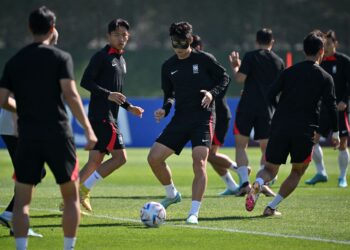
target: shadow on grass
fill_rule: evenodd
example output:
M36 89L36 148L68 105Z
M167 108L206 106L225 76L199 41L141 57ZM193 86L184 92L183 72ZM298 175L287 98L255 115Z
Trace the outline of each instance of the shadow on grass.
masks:
M140 228L144 228L144 226L140 223L141 224L122 222L117 222L115 223L104 223L86 224L81 224L80 223L79 228L92 228L96 227L100 228L109 227L121 227L136 228L134 229ZM37 229L42 228L61 228L62 226L61 222L56 224L48 224L36 225L31 228Z
M92 196L91 199L122 199L120 200L127 199L133 199L137 200L148 199L162 199L165 197L163 196Z

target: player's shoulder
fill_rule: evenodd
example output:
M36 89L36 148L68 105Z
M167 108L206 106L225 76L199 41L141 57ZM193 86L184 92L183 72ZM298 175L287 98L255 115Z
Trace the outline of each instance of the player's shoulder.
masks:
M349 56L345 54L340 52L336 52L335 54L336 58L347 62L350 62L350 58Z
M52 51L56 56L66 60L69 59L71 59L71 55L70 53L59 48L55 46L49 45L48 46L47 44L46 49Z
M206 51L193 49L192 52L192 54L193 56L209 60L216 60L215 56L210 53Z
M165 68L170 67L172 65L176 64L178 60L176 53L175 55L174 55L170 57L166 60L163 62L162 67Z

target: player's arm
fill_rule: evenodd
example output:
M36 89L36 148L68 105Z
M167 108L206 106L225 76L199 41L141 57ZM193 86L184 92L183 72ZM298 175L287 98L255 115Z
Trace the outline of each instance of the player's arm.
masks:
M271 86L268 95L269 103L275 107L276 107L278 102L278 99L283 89L284 83L284 76L285 78L283 71L277 78L277 79Z
M12 112L16 112L16 104L15 99L10 96L11 93L10 90L6 89L7 88L0 87L0 104L1 108L3 108L7 110Z
M95 145L97 141L97 139L92 128L90 123L87 117L84 112L84 110L81 99L78 93L76 88L75 81L70 79L61 79L60 81L60 85L62 90L63 96L72 113L83 127L85 131L85 135L87 140L87 144L85 148L88 150L93 148Z
M173 104L174 104L175 100L175 94L174 92L172 83L169 77L169 73L166 68L165 64L164 63L162 67L161 78L162 84L162 88L164 95L163 104L162 108L159 109L154 112L155 118L157 122L164 117L166 117L169 113Z
M322 101L325 106L328 109L330 121L333 133L332 136L332 141L334 145L335 148L338 148L340 143L339 135L338 118L338 113L336 101L334 85L333 78L329 76L325 78L325 86L323 92Z
M234 77L235 81L239 83L245 83L246 77L247 79L247 74L241 72L240 69L242 63L239 57L239 53L235 51L233 51L229 56L229 60L230 64ZM246 67L245 65L244 67Z

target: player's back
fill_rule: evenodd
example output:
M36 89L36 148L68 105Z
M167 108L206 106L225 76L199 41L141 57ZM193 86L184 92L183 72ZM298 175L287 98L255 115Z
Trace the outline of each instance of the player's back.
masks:
M326 98L327 103L331 103L335 105L334 88L333 81L330 75L319 66L319 65L312 61L304 61L293 66L285 70L271 90L270 95L271 100L281 91L281 95L273 119L273 125L280 124L284 124L284 126L295 128L303 128L315 125L316 126L318 122L319 104L321 97Z
M35 135L47 133L48 134L52 133L69 134L70 130L67 126L68 119L63 103L61 89L59 79L73 79L73 67L71 58L69 54L51 46L38 43L33 43L21 49L6 65L6 73L5 80L10 81L11 91L14 93L17 105L17 111L19 115L19 127L20 131L25 131L26 135Z

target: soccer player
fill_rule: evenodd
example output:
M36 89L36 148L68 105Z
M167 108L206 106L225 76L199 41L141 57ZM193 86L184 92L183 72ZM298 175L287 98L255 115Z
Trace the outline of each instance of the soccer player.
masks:
M65 100L74 115L83 126L87 140L86 150L93 148L97 139L85 114L80 97L77 92L73 75L73 63L71 57L68 53L49 45L54 31L56 17L54 13L43 5L29 14L29 27L33 37L33 42L23 48L6 63L0 85L0 106L17 112L19 137L16 154L15 169L16 180L15 185L15 199L13 211L13 227L17 250L27 249L28 242L27 237L29 225L29 209L34 187L41 179L44 162L48 164L60 188L64 202L64 209L62 221L64 236L64 249L74 249L76 234L80 218L80 212L78 190L78 166L72 132L69 124L68 117L63 101ZM16 99L15 103L9 96L12 91Z
M338 160L340 174L338 180L338 186L344 188L348 186L347 183L346 176L349 160L349 152L347 146L350 127L349 126L348 111L350 80L350 59L347 55L337 52L336 50L338 43L335 32L331 30L326 33L325 54L320 66L332 76L334 81L338 113L339 123L340 142ZM313 156L317 171L315 176L305 182L306 184L313 185L319 182L327 182L328 178L323 159L323 153L319 141L319 135L315 139L316 144L314 145ZM328 137L331 131L330 121L328 116L327 109L321 106L320 121L319 134L324 137Z
M229 127L229 123L231 118L231 113L226 100L225 95L227 91L227 86L224 91L215 98L215 118L216 116L215 125L215 129L211 147L210 148L208 158L208 162L212 165L214 169L226 184L226 189L219 195L233 195L237 192L239 187L237 183L236 183L228 169L236 170L237 164L233 161L226 155L222 154L218 152L219 148L224 144L225 137ZM193 40L191 44L191 47L197 50L203 50L203 44L200 36L193 34Z
M249 137L252 130L254 127L254 139L258 141L261 149L262 155L260 163L262 169L265 164L264 157L270 129L270 123L274 110L268 100L267 95L269 89L272 84L284 69L284 65L283 60L272 51L274 41L271 29L264 28L256 32L256 41L258 49L247 53L241 62L238 52L234 51L229 55L229 59L234 76L237 82L245 85L236 112L236 117L234 125L234 131L236 146L236 161L238 166L237 171L239 173L242 183L240 190L237 195L244 195L249 192L250 188L248 177L248 165L249 163L246 148L248 147ZM267 186L263 188L268 196L274 196L274 193Z
M109 44L95 54L91 59L83 75L81 86L90 92L89 112L88 117L97 136L98 142L94 148L89 153L89 160L80 172L80 182L82 183L80 189L80 197L82 206L91 213L92 209L90 202L90 191L96 183L109 175L127 162L127 155L122 135L119 130L117 122L119 107L121 106L133 114L141 118L144 111L141 107L135 106L128 102L122 92L126 73L126 64L122 55L129 38L129 24L126 20L120 19L114 19L108 25L108 33L107 35ZM106 154L111 154L111 158L103 162L104 158Z
M190 140L192 144L192 152L194 179L192 185L192 205L186 222L190 224L198 224L198 216L200 207L204 194L207 182L206 166L209 150L212 142L213 130L214 100L216 96L223 92L230 80L224 68L216 61L214 57L207 53L192 49L190 45L192 41L192 25L187 22L177 22L170 25L169 33L175 54L163 63L161 72L162 86L164 94L164 102L163 107L156 110L154 114L157 122L167 116L175 100L175 113L171 121L156 140L151 149L148 156L148 162L151 167L154 174L166 190L166 198L161 201L162 205L166 208L170 205L181 201L181 195L177 190L173 182L170 168L165 161L170 156L175 153L179 155L186 143Z
M324 70L319 65L322 59L324 52L324 38L323 33L315 31L307 35L304 39L303 43L306 60L291 67L285 70L274 84L269 93L270 102L276 107L276 111L273 117L271 127L271 132L266 151L266 164L264 168L259 171L250 191L246 198L246 210L252 211L257 201L262 185L275 177L281 164L285 164L288 156L290 153L292 168L290 174L281 185L278 195L268 204L263 213L265 216L282 215L276 209L279 203L290 195L295 189L308 166L311 160L314 136L318 125L319 103L321 99L329 115L332 131L332 141L335 147L339 147L338 115L334 90L334 85L332 77ZM277 103L277 97L280 97Z
M17 149L18 138L17 121L17 117L16 113L11 112L6 110L7 109L2 109L0 115L0 134L6 146L10 156L13 166L15 161L15 153ZM14 195L13 197L3 213L0 214L0 224L9 228L10 230L10 235L13 235L12 224L13 211L14 199ZM50 45L56 45L58 38L58 33L55 27L54 31L50 41ZM33 236L42 237L42 235L35 233L33 229L29 228L28 231L28 236ZM43 167L42 174L42 179L46 175L46 171Z

